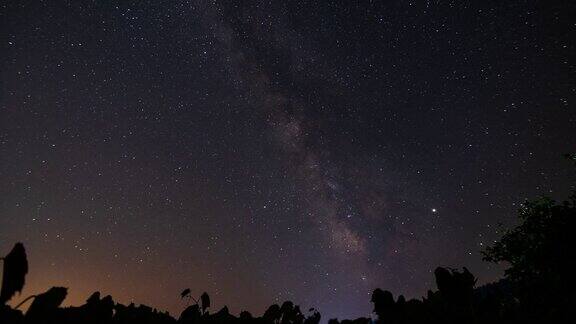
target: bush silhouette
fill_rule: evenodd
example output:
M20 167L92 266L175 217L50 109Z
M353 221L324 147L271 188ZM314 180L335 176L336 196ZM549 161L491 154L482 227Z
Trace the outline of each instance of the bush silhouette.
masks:
M516 297L521 301L521 313L525 315L527 320L540 317L552 317L556 319L566 316L565 310L572 309L576 302L576 283L572 264L576 257L574 247L576 243L574 232L576 225L576 196L572 195L569 200L559 204L553 200L545 197L525 202L519 212L522 223L514 229L507 231L500 241L483 251L485 260L493 262L507 262L510 266L505 272L506 278L510 280Z

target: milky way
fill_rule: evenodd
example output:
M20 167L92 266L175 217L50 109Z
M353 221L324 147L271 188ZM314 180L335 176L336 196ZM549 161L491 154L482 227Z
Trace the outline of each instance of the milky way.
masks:
M482 262L480 251L503 234L498 224L514 225L516 209L525 198L545 194L562 199L569 190L570 171L561 155L576 148L574 109L576 90L574 4L455 4L430 1L420 3L299 1L290 2L214 1L134 1L98 3L15 1L0 6L0 248L6 252L14 242L23 241L29 253L30 273L24 296L58 285L69 286L68 304L80 304L96 289L122 302L145 303L177 314L184 307L178 293L188 286L196 296L207 290L217 308L227 304L233 313L245 309L260 314L269 305L287 300L320 310L324 318L370 316L370 292L377 287L418 298L434 287L432 272L436 266L467 267L484 283L500 278L504 266Z

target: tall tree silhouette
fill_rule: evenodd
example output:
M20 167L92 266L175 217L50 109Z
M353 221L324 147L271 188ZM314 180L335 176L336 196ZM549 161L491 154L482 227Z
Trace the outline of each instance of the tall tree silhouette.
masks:
M492 262L507 262L509 266L504 275L514 284L517 294L525 308L524 313L533 313L536 309L540 312L539 316L549 316L550 312L557 314L559 309L568 309L569 304L576 302L576 278L573 272L573 263L576 258L576 237L574 233L576 226L576 192L573 192L569 199L560 203L546 197L526 201L519 211L520 225L506 232L500 240L483 251L484 260Z

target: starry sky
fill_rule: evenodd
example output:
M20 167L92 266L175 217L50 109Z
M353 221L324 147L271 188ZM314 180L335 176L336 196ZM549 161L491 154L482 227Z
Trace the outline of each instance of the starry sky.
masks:
M19 240L28 250L30 270L23 297L58 285L69 287L68 304L80 304L96 289L120 302L145 303L177 314L185 307L178 294L188 286L196 296L207 290L217 308L227 304L234 314L245 309L259 315L271 304L290 299L304 308L317 307L325 318L370 316L370 292L377 287L418 298L434 285L432 272L436 266L467 267L484 283L499 279L504 268L483 262L479 251L503 234L497 223L512 226L520 202L543 193L561 199L571 190L571 173L561 155L576 148L576 8L570 1L216 1L3 1L0 12L0 247L4 254Z

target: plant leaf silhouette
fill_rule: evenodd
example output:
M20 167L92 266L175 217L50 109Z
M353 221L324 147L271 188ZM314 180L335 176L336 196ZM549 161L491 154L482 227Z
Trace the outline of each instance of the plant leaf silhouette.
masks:
M2 288L0 294L0 304L3 304L10 300L16 292L21 292L25 282L25 277L28 271L28 264L25 249L22 243L16 243L11 251L4 259L3 269Z
M207 308L211 307L210 306L210 300L209 296L205 291L201 296L201 302L202 312L205 312Z
M57 309L61 304L64 300L67 294L67 288L63 287L52 287L46 292L36 296L26 314L27 317L34 317L41 316Z
M190 295L191 291L190 288L187 288L181 292L181 299L182 299Z

